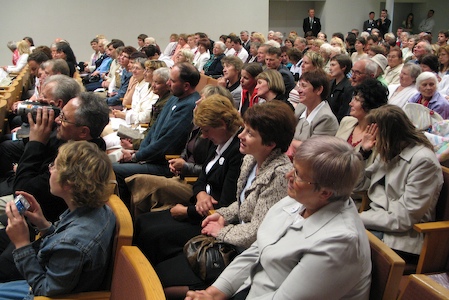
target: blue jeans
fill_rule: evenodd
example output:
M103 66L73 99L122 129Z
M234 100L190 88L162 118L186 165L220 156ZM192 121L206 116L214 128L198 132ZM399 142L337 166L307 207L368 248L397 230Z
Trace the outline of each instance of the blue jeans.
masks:
M9 299L13 300L18 299L18 300L27 299L32 299L35 297L31 294L30 289L30 287L27 282L26 280L19 280L0 284L0 299Z
M169 177L173 176L169 169L168 164L132 163L113 163L113 169L116 175L116 179L119 187L120 198L129 206L130 202L130 193L124 179L135 174L149 174Z

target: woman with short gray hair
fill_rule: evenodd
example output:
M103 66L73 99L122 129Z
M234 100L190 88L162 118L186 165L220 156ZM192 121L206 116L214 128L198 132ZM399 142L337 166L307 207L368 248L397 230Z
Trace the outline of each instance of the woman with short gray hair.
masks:
M204 291L188 291L186 300L208 295L216 299L252 299L256 298L265 299L368 299L371 280L370 246L365 230L354 203L350 197L354 185L363 169L362 157L346 142L336 137L312 137L301 144L294 159L294 167L286 176L288 180L288 196L282 199L268 211L257 233L257 239L248 250L237 256L212 285ZM336 277L332 270L345 269Z
M224 52L226 48L225 44L220 41L216 41L213 48L213 53L210 58L210 60L206 62L201 73L212 77L219 77L223 75L223 66L221 60L225 55Z
M403 108L411 97L418 93L415 83L417 78L421 72L421 68L416 64L412 63L408 63L403 66L399 76L400 84L390 84L388 87L389 92L389 96L388 103L398 106Z

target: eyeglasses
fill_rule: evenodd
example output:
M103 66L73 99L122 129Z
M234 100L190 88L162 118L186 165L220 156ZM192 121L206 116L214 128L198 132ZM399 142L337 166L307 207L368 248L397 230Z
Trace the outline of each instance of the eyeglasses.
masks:
M358 76L360 76L364 74L364 73L361 72L357 70L352 70L352 74Z
M363 96L362 98L361 96L356 94L357 95L353 95L352 100L360 102L363 102L364 98L363 100Z
M318 184L318 183L306 181L302 180L301 178L298 174L296 169L292 169L294 170L294 180L299 183L305 183L310 185L314 185Z
M54 161L52 162L48 165L48 169L51 171L52 170L55 168L55 164Z
M65 123L72 124L78 127L84 125L79 124L75 122L72 122L68 120L67 119L65 116L63 111L61 111L59 115L59 120L60 118L61 123Z

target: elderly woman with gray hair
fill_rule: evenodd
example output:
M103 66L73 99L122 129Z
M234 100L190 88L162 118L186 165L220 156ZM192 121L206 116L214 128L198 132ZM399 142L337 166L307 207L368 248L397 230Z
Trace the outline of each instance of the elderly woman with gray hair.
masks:
M438 85L438 81L437 77L434 73L430 72L423 72L418 76L416 80L416 84L418 88L419 93L410 98L409 102L422 104L440 115L444 119L449 119L449 103L441 93L437 89Z
M388 86L389 94L388 103L398 106L402 108L405 106L409 99L418 93L415 83L417 78L421 72L421 68L416 64L412 63L408 63L403 66L399 76L400 84L391 84Z
M188 291L186 299L227 299L232 297L239 299L368 299L371 280L371 271L370 248L365 230L354 203L349 196L363 169L362 157L346 142L336 137L314 137L302 142L294 158L294 167L286 176L288 180L288 196L282 199L269 210L257 232L257 239L250 248L238 256L223 272L213 285L204 291ZM333 271L343 269L346 270L335 276Z
M225 44L220 41L216 41L213 48L213 53L211 56L209 61L207 61L203 67L203 71L200 73L213 77L219 77L223 75L223 66L221 60L225 55L224 52L226 48Z

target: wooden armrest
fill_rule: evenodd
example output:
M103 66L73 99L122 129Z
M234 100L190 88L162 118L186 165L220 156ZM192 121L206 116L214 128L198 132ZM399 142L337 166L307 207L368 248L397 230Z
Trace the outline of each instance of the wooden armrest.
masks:
M442 285L433 280L426 275L418 274L413 274L409 276L407 284L401 293L398 299L402 300L409 299L449 299L449 290Z
M414 230L418 231L416 232L424 233L436 231L449 231L449 221L440 221L438 222L432 222L415 224L414 226Z
M141 123L139 124L141 128L148 128L149 126L149 124L147 123Z
M184 177L184 181L188 184L192 184L196 182L198 178L199 177Z
M367 191L359 191L354 193L357 194L361 196L362 198L362 200L359 209L359 213L360 213L368 209L371 201L368 196L367 193Z
M165 155L165 158L167 161L173 159L180 158L180 155Z
M94 292L88 292L72 294L59 296L50 297L42 296L35 296L34 299L37 300L45 300L60 299L81 300L97 300L110 299L111 293L110 291L98 291Z
M441 221L439 222L433 222L417 224L414 225L414 229L418 232L424 234L424 239L416 270L416 274L444 271L449 253L449 243L446 241L449 240L449 221Z

